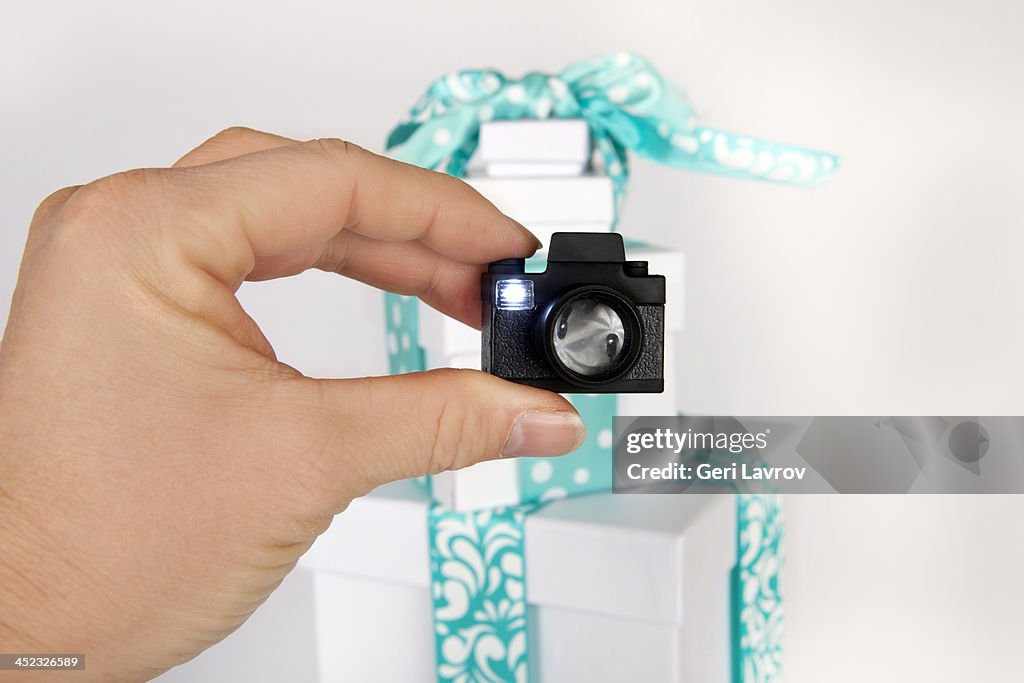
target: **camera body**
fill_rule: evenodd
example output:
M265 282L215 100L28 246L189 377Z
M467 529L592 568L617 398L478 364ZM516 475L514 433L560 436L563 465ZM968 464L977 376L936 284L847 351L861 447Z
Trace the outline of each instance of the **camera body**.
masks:
M555 233L551 238L546 270L541 273L525 273L525 259L508 259L492 263L482 277L483 320L482 329L482 370L504 379L561 393L659 393L663 391L665 277L649 274L647 261L626 261L622 236L614 233Z

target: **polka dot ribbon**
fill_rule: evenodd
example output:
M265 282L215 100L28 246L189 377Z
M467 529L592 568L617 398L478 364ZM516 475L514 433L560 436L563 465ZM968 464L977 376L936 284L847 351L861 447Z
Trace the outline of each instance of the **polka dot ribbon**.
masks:
M465 175L466 164L476 149L481 122L492 120L582 118L588 122L599 158L614 184L617 201L624 195L629 175L628 151L662 164L683 169L811 187L829 176L837 169L838 159L832 154L731 133L696 124L692 105L675 85L665 80L649 62L634 53L618 53L572 64L556 75L534 72L513 80L495 70L466 70L449 74L434 81L403 121L390 132L386 148L397 159L457 176Z

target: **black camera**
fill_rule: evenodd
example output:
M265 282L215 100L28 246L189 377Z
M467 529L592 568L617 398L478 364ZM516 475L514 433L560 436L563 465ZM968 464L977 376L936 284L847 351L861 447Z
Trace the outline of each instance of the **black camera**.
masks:
M649 274L647 261L626 261L622 236L614 233L555 233L551 239L545 272L525 273L525 259L509 259L491 263L482 278L483 317L482 332L482 369L491 374L515 382L561 393L659 393L663 391L665 277Z

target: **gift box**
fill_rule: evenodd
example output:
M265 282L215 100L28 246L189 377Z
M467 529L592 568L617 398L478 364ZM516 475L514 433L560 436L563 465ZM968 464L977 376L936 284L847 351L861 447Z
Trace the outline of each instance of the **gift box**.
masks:
M535 234L546 248L553 232L609 232L615 224L615 189L611 178L605 173L585 173L593 151L589 125L582 119L485 121L480 125L478 145L469 165L465 180L506 214L518 220Z
M530 625L529 639L519 639L532 681L687 681L726 681L730 675L729 575L736 561L736 505L732 495L635 496L608 493L554 503L526 517L521 567L511 567L511 574L525 580L525 597ZM459 660L463 652L450 645L431 621L438 587L431 578L432 554L426 529L430 504L425 493L408 482L397 482L352 503L300 562L314 573L319 668L322 681L435 681L440 668L444 679L487 680L473 662ZM476 616L484 633L500 626L508 607L499 600ZM495 661L508 656L495 646L488 655ZM466 571L472 574L473 558L463 553ZM449 610L460 601L453 597L442 606Z
M552 680L675 680L691 660L683 653L673 668L623 670L612 646L599 629L577 628L591 637L575 639L569 627L563 642L541 628L557 620L545 593L527 589L535 604L528 610L523 599L524 565L570 564L578 550L569 531L549 546L531 546L525 527L552 509L579 509L587 499L547 504L567 496L604 490L611 486L610 464L603 460L611 446L611 416L625 414L618 396L604 394L570 396L589 428L588 440L578 452L556 460L520 459L470 468L463 479L439 478L425 482L435 497L470 508L498 500L519 500L522 505L461 512L435 502L429 504L426 545L431 568L431 607L435 629L433 681L526 681L529 660L536 678ZM516 79L490 69L464 70L436 79L389 136L386 148L398 159L464 178L489 121L580 119L587 123L599 179L606 175L612 190L610 229L617 225L617 208L627 190L631 152L668 167L810 187L830 176L838 165L834 155L700 125L680 88L664 79L650 63L634 53L617 53L575 63L555 74L532 72ZM731 574L730 635L719 632L714 610L692 616L694 606L687 586L686 628L690 629L683 643L714 649L729 640L732 679L740 683L774 683L780 679L782 606L778 577L782 561L783 525L780 500L771 496L736 496L734 526L726 532L734 539L737 563ZM389 367L394 374L446 363L472 363L476 334L425 319L423 340L420 336L420 308L416 300L387 296ZM567 216L575 227L564 227L554 211L537 218L527 211L541 204L538 194L520 209L502 195L513 188L552 187L553 181L584 182L584 178L503 178L469 179L502 210L524 223L547 244L551 232L605 230L583 227L578 201ZM614 552L646 557L643 567L619 568L617 578L643 576L649 591L671 590L683 572L670 556L647 556L629 543L649 536L642 524L625 534ZM504 159L513 165L502 170L500 156L510 154L511 140L523 126L498 130L499 152L484 151L496 163L482 165L516 176L537 159ZM455 569L468 581L445 583L455 546L488 547L471 568ZM615 625L624 615L599 607L614 601L608 592L582 601L588 620L595 612ZM710 668L692 675L691 680L726 680L729 671ZM369 587L334 585L337 597L367 595ZM623 497L597 494L588 499L614 508ZM562 670L555 664L560 649L575 654ZM637 634L651 622L648 613L630 623ZM693 503L693 497L661 497L682 506ZM472 584L471 603L460 599L460 589ZM427 659L420 655L408 673L412 678ZM479 491L478 501L452 491ZM647 640L658 641L666 632L659 627ZM485 488L480 481L504 485L501 491ZM652 272L670 273L649 259ZM681 311L665 311L682 325ZM473 607L453 615L453 605ZM662 653L650 655L657 664L663 662ZM559 586L571 594L572 581ZM666 519L686 516L681 509ZM647 406L644 413L664 412ZM549 197L559 202L564 192ZM657 574L667 566L670 576Z
M684 313L684 261L682 253L637 242L628 242L626 259L648 261L650 273L666 277L664 393L593 397L569 397L577 406L591 434L575 455L555 463L541 462L535 467L527 460L494 461L430 477L428 484L434 499L454 510L463 511L543 500L611 488L611 419L616 414L676 414L676 337L682 328ZM554 232L609 232L615 224L615 190L611 178L600 173L568 177L546 177L494 177L470 175L465 180L503 211L529 227L546 246ZM480 368L481 332L428 307L393 298L387 324L392 372L419 367L426 369L449 367ZM480 140L472 164L492 170L491 163L499 161L515 164L559 164L569 160L583 168L592 153L589 126L581 119L485 122L480 129ZM547 268L544 249L527 262L527 271L539 272Z
M556 232L611 232L615 219L613 184L608 176L597 174L567 177L532 177L514 178L471 175L464 178L466 182L492 202L502 212L520 222L536 236L545 247L549 244L551 235Z
M486 175L494 178L523 177L577 176L583 174L589 162L592 151L589 126L586 121L579 119L539 120L488 121L480 124L479 145L471 164L482 168Z

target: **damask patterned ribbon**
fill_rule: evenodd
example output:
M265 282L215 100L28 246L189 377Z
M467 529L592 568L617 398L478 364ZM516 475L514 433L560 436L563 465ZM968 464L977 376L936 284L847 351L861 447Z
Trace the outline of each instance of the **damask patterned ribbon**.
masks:
M434 502L429 511L430 556L437 676L440 683L525 683L528 678L527 633L527 605L525 595L524 529L526 516L535 506L505 507L472 512L454 512Z
M463 70L436 79L413 107L408 117L391 131L386 146L394 158L462 177L477 146L480 123L489 120L581 118L588 122L596 148L620 199L628 183L630 151L666 166L806 186L816 184L833 173L839 160L832 154L736 134L697 124L691 104L675 85L665 80L649 62L634 53L619 53L574 63L557 74L533 72L514 80L495 70Z
M527 515L541 507L542 503L470 512L455 512L435 503L430 506L428 520L437 675L439 683L525 683L529 678L524 530ZM783 518L781 501L777 495L739 494L737 498L737 562L731 573L732 670L734 683L777 683L781 682L783 603L780 576L783 563Z
M737 563L732 572L732 607L731 611L733 674L734 683L780 683L782 679L782 652L783 596L780 578L784 563L784 518L781 497L776 494L739 494L737 498Z

